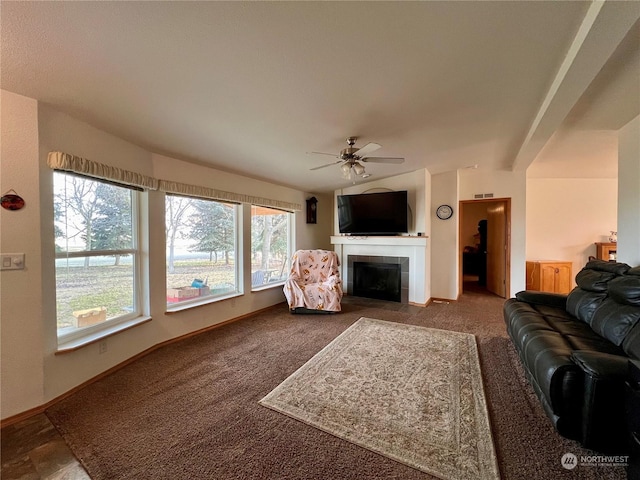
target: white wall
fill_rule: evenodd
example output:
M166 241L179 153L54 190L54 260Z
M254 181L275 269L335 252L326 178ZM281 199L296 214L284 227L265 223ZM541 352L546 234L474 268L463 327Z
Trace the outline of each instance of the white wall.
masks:
M143 193L143 202L148 205L148 214L142 219L144 235L149 239L149 248L143 254L149 267L151 321L107 338L107 353L100 354L96 343L69 353L57 354L52 186L52 171L45 166L48 151L60 150L96 161L161 178L188 182L233 191L303 204L312 194L156 155L30 99L2 91L2 167L1 184L3 193L14 188L26 201L26 208L16 212L0 211L2 252L26 252L26 270L1 273L1 325L2 331L1 374L1 414L3 419L42 405L110 368L158 343L285 301L281 286L254 293L250 291L250 275L245 274L245 294L240 297L166 315L164 197L161 192ZM305 212L296 215L296 248L328 247L332 223L329 207L332 197L315 195L320 198L318 224L307 226ZM243 226L250 226L249 207L244 207ZM247 259L248 245L245 241L243 249Z
M432 176L432 186L431 199L432 207L429 215L431 222L431 294L432 298L456 300L459 295L459 263L458 246L459 242L458 227L459 218L458 203L459 177L457 171L453 171ZM435 211L438 206L444 204L453 207L453 216L445 221L437 218Z
M38 140L37 120L38 106L36 101L19 95L2 91L0 99L0 157L1 161L0 190L2 195L12 189L25 200L25 208L15 211L0 209L0 248L3 253L25 253L25 270L0 271L1 362L0 360L2 414L7 415L38 406L43 400L44 376L41 353L44 347L43 314L41 293L42 287L40 260L41 255L40 236Z
M617 231L617 179L573 178L529 178L527 182L527 241L526 256L527 260L550 260L571 261L573 265L573 277L587 262L589 256L596 254L595 242L607 242L610 231Z
M633 266L640 266L640 116L638 116L619 131L618 174L618 260Z
M510 287L511 291L507 292L507 296L512 296L517 292L525 289L526 243L526 173L522 171L495 171L473 170L460 170L459 193L459 200L473 200L475 194L493 193L494 198L511 198L511 255L510 262L511 268ZM432 272L432 278L436 276L439 272Z

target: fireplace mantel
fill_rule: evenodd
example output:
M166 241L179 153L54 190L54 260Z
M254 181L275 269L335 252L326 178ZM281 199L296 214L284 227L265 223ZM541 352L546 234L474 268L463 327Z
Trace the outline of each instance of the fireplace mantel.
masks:
M353 245L357 244L370 245L405 246L421 246L426 248L427 244L427 236L331 236L331 244L338 245Z
M340 259L343 284L347 285L349 280L348 259L349 255L388 257L409 257L409 303L426 306L430 298L430 281L429 256L427 252L427 243L428 237L424 236L331 236L331 242Z

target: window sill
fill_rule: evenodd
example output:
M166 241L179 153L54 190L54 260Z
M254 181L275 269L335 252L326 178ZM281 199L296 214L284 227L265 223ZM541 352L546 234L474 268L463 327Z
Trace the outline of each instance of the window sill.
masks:
M136 317L137 318L119 323L96 332L93 332L82 337L59 343L55 355L63 354L72 352L91 344L98 342L108 337L137 326L149 322L152 318L149 316Z
M277 287L283 288L285 281L279 281L281 282L276 282L268 284L262 285L256 287L252 287L252 292L257 292L271 289Z
M235 292L230 294L218 296L213 297L191 302L186 302L179 304L175 304L170 307L168 305L166 310L166 314L172 314L191 309L207 305L221 301L225 300L232 299L242 296L242 293Z

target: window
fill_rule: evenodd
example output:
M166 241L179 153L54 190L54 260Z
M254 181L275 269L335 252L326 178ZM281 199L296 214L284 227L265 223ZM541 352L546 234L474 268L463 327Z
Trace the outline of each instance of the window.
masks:
M293 214L275 209L252 205L251 210L251 250L252 262L251 266L252 280L252 287L257 288L265 285L283 282L289 274L291 251L292 222Z
M167 304L171 306L188 302L195 302L207 297L213 297L238 292L237 217L238 205L210 200L167 194L165 202L167 291Z
M54 215L57 331L59 339L70 340L102 329L106 326L139 316L141 311L139 289L139 252L137 242L137 210L139 193L135 190L114 184L60 172L54 172Z

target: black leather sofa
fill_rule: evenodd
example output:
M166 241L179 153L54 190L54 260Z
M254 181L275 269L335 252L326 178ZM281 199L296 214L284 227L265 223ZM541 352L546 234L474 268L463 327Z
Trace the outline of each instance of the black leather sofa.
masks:
M627 264L595 260L589 262L576 276L577 287L567 295L528 291L519 292L516 297L506 301L503 309L507 330L520 357L527 377L538 396L544 409L559 433L566 437L577 440L585 447L602 452L618 452L626 450L627 424L625 417L625 383L629 370L629 359L640 359L640 267L631 268Z

